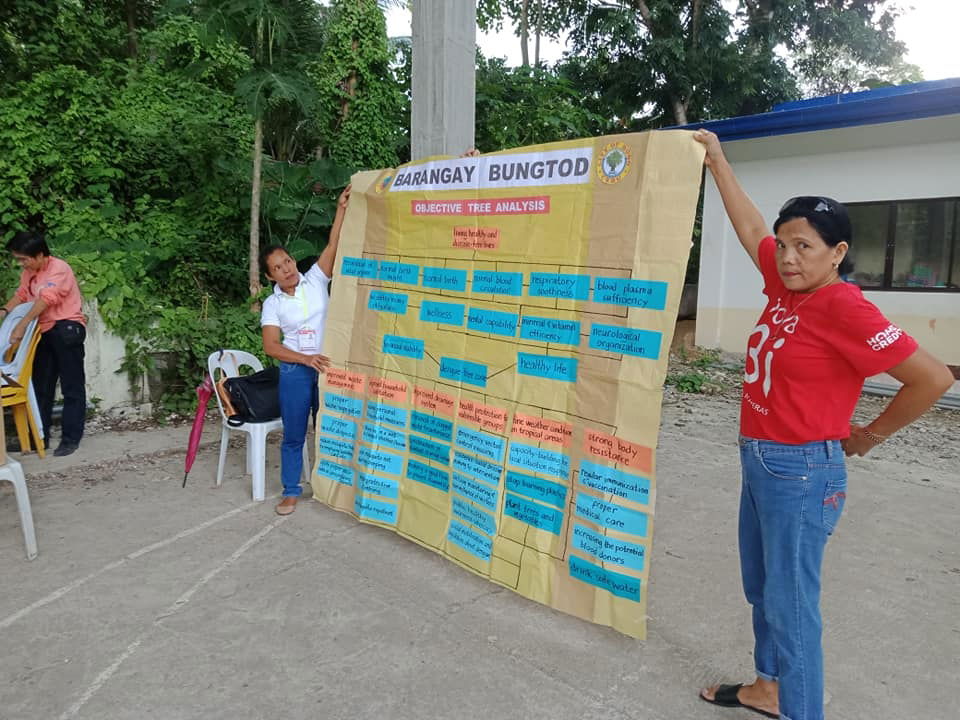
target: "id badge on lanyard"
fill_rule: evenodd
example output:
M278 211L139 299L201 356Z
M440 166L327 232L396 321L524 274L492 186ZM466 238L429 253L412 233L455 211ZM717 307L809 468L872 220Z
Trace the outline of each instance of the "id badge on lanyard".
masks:
M297 333L298 348L302 352L317 352L319 348L318 338L315 329L309 326L307 322L309 315L305 288L301 287L297 289L303 294L299 297L303 311L303 324L298 328Z
M313 328L303 325L297 331L298 344L300 352L314 352L318 351L317 333Z

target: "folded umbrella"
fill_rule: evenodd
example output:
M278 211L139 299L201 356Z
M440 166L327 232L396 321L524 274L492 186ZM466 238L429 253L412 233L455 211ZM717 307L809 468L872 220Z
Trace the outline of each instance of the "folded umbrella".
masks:
M202 383L196 387L196 391L198 399L198 404L188 442L185 464L185 472L182 487L186 485L187 477L195 460L199 445L208 404L213 392L213 383L210 375L206 374Z

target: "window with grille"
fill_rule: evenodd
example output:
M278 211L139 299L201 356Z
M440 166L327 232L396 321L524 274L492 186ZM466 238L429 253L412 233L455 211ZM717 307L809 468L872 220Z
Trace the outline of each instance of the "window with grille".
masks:
M848 278L865 289L920 291L960 291L960 197L918 200L904 200L847 204L853 228L853 257L855 268Z

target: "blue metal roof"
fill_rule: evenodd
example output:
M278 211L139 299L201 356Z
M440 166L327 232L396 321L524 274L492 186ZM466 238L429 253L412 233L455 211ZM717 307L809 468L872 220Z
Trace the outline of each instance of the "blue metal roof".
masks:
M727 141L899 121L944 115L960 114L960 77L859 92L833 95L779 104L767 113L685 125L683 129L706 128L716 133L723 141Z

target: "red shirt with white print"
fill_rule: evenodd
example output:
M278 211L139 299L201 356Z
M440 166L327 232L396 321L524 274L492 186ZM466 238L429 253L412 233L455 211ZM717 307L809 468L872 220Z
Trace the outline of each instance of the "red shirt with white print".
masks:
M825 286L812 293L798 293L786 288L777 270L775 237L767 237L760 244L758 252L768 303L748 341L741 413L741 435L793 445L849 437L849 423L866 378L886 371L909 357L918 347L915 340L885 318L876 306L864 298L858 286L843 282Z

